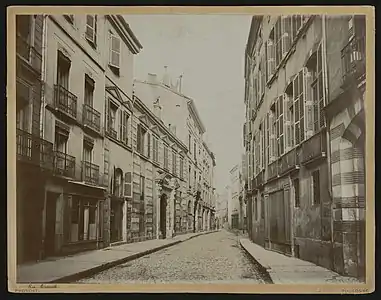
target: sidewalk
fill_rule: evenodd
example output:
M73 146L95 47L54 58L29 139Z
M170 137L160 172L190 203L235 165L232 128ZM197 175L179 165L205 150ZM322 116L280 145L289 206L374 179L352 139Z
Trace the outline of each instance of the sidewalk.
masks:
M287 256L273 251L267 250L245 238L241 238L240 243L245 250L263 269L262 271L267 272L273 283L280 284L325 284L329 283L338 284L345 284L362 283L355 278L342 276L332 271L316 265L310 262Z
M201 235L211 233L216 231L208 231L210 232L191 233L179 235L169 239L158 239L135 243L127 244L91 251L84 253L48 261L44 261L36 263L17 266L17 283L66 283L75 281L89 276L115 266L171 246Z

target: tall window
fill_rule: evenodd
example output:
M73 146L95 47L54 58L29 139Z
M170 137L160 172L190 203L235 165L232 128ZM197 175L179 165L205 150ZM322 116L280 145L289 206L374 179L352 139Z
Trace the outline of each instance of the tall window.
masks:
M140 176L140 200L143 200L144 201L145 184L145 178L144 176Z
M182 157L180 157L180 178L183 179L184 177L184 158Z
M158 162L158 140L156 136L154 136L153 139L153 160L156 162Z
M85 36L87 40L91 43L91 45L95 47L96 45L97 26L97 16L95 15L87 15L86 20L86 27Z
M86 162L90 162L91 164L93 157L93 146L89 143L85 141L84 140L83 149L83 160Z
M115 172L115 176L114 191L114 195L118 197L121 197L122 195L122 188L123 178L122 171L120 169L116 169Z
M32 90L30 85L18 78L17 77L16 90L16 124L17 128L30 132L31 122L30 123L32 109L31 108L32 103L30 95Z
M127 144L128 140L128 125L129 115L127 111L124 111L120 110L120 118L119 123L120 121L119 133L120 141L125 144Z
M67 57L63 55L61 51L58 51L57 71L57 84L67 90L69 89L69 71L71 66L71 62L70 61Z
M144 154L145 139L145 135L147 131L141 124L138 124L137 127L137 151L142 154Z
M110 100L109 105L108 128L111 129L115 130L116 124L116 116L117 108Z
M270 33L268 41L266 42L267 52L267 76L266 80L269 80L274 73L275 73L276 67L275 47L275 40L274 29L272 29Z
M299 179L297 178L293 180L294 191L295 199L295 207L300 207L300 194Z
M281 17L282 27L282 59L287 54L291 47L292 31L292 16L283 16Z
M17 53L22 56L22 57L28 61L29 61L30 57L30 50L29 46L34 44L33 37L33 28L32 26L33 22L33 18L29 15L17 15L16 18L16 23L17 39L16 43Z
M115 73L119 74L120 67L121 53L121 42L119 37L115 35L111 34L110 39L110 52L109 65L114 72Z
M147 132L147 154L146 154L149 159L151 156L151 134Z
M280 63L282 59L282 34L281 21L281 17L278 17L277 21L276 21L274 33L275 47L275 55L276 65L277 67Z
M293 90L294 108L295 130L295 144L297 145L304 140L304 89L305 91L304 84L304 78L306 71L304 67L297 75L293 80Z
M67 152L67 145L68 137L66 133L67 132L65 132L57 126L55 128L55 138L54 142L55 150L56 151L66 154Z
M196 161L197 157L196 144L196 142L194 142L194 158Z
M84 101L85 105L87 105L91 107L93 107L93 98L95 85L94 80L93 80L87 75L85 75L85 92Z
M276 109L277 104L276 102L271 106L269 118L270 132L270 158L269 163L273 162L278 156L277 135L277 126L278 124L277 120Z
M313 81L311 85L313 102L313 129L315 133L324 126L324 117L323 113L324 103L323 75L322 68L322 57L321 44L320 44L316 53L316 65L313 66L312 71L312 79Z
M172 151L172 172L175 176L176 175L177 165L177 160L176 153L173 149Z
M191 134L189 131L188 136L188 144L189 152L192 153L191 142Z
M319 205L320 203L320 177L319 170L317 170L313 172L312 173L313 196L313 204L315 205Z
M280 95L277 100L276 103L275 116L276 114L276 133L278 148L277 155L280 156L284 153L284 119L283 115L284 107L284 95Z
M190 188L191 186L191 166L189 163L188 170L188 182Z
M168 146L166 145L164 145L164 168L168 170L169 159Z

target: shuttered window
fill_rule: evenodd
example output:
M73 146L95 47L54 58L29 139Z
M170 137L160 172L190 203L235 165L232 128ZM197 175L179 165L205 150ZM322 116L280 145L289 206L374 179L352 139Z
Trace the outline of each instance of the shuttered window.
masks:
M304 123L305 95L305 91L306 89L305 84L306 68L303 68L297 75L293 80L293 93L294 109L295 131L295 146L302 142L305 138L305 131L304 133L305 128Z
M281 17L282 27L282 58L286 56L291 47L292 31L291 32L292 22L292 16L283 16Z
M126 172L124 178L124 197L132 197L132 172Z
M275 53L274 34L274 30L272 30L271 34L270 32L270 37L268 41L266 42L267 52L267 72L268 76L267 77L267 82L272 77L275 72L276 68Z
M164 145L164 169L167 169L168 170L169 161L168 154L168 146L166 145Z
M120 68L121 48L121 42L119 37L115 35L111 35L110 38L110 56L109 65L113 67L118 69Z
M97 16L95 15L87 15L86 20L86 31L85 33L86 39L95 45L96 43L96 39L97 21Z
M281 156L284 152L284 101L284 96L283 94L278 97L278 98L275 104L276 130L276 136L278 148L277 151L277 156Z

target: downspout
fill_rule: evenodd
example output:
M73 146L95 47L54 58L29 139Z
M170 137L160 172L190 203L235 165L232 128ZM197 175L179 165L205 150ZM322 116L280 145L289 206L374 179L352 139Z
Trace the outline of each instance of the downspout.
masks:
M48 15L44 13L43 18L43 22L42 43L42 56L41 77L42 93L41 97L40 116L40 132L41 138L45 139L44 134L44 128L46 113L45 107L46 103L46 68L47 62L46 64L47 52L47 21Z
M327 151L328 177L328 191L330 199L331 218L330 222L331 232L331 258L330 260L332 269L334 269L334 261L333 257L334 249L334 229L333 225L334 215L333 211L334 207L332 192L332 172L331 155L330 132L330 120L326 117L326 145ZM328 78L327 50L326 37L326 17L323 13L322 18L322 52L324 87L325 97L325 101L324 106L326 106L328 102L329 95Z

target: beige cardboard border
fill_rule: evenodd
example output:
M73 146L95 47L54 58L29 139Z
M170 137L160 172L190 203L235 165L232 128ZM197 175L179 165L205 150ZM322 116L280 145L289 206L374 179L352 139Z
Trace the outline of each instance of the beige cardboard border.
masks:
M67 293L100 292L138 292L145 293L154 292L233 293L344 293L357 294L370 293L375 290L375 267L374 230L375 226L374 163L374 81L375 71L374 67L375 31L375 11L373 6L308 6L300 7L296 6L270 7L263 6L217 7L173 7L166 6L144 7L127 7L41 6L10 6L7 10L7 59L8 63L7 84L7 114L8 118L7 127L7 156L8 164L7 168L8 188L8 277L9 291L23 293L50 293L63 292ZM87 13L110 14L247 14L251 15L262 14L327 14L331 15L366 14L366 75L367 81L365 105L366 117L366 221L366 283L362 284L281 285L275 284L270 285L226 284L151 284L109 285L101 284L97 285L83 284L32 285L16 283L16 220L16 172L15 109L15 78L16 61L15 50L15 14L41 14L43 13L56 14L83 14ZM242 45L243 52L246 45Z

